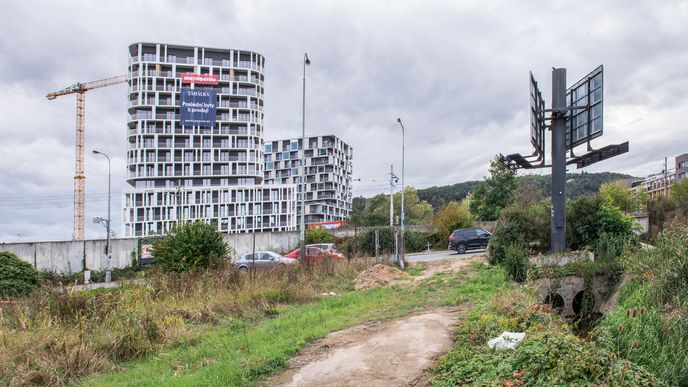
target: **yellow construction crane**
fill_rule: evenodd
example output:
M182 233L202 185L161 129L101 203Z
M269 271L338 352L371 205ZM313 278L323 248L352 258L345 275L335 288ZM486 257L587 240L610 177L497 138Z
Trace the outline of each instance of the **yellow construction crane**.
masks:
M52 100L60 96L71 94L77 94L76 113L76 163L74 181L74 231L73 238L76 240L84 240L85 187L84 164L84 141L85 119L85 95L88 90L105 87L126 82L128 77L124 75L114 77L85 83L78 83L59 91L47 94L47 99Z

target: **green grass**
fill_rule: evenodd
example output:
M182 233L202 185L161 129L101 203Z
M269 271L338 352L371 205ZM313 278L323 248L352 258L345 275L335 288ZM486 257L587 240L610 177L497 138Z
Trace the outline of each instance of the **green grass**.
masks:
M369 320L398 317L435 306L460 304L467 301L480 302L490 298L505 285L503 269L494 267L474 266L478 273L474 277L464 278L463 274L439 274L413 288L388 287L359 292L348 292L340 296L324 298L310 304L282 307L274 318L263 321L253 321L231 318L223 320L216 326L197 336L195 343L189 343L151 357L121 364L122 372L108 374L83 380L83 385L134 385L138 386L177 385L247 385L284 367L288 358L311 341L325 336L329 333Z

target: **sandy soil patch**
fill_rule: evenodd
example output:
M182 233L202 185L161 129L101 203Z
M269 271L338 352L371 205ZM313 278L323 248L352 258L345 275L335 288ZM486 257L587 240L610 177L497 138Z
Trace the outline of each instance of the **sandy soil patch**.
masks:
M397 268L381 264L377 264L360 273L354 281L356 291L357 290L364 290L387 285L398 279L409 276L405 273Z

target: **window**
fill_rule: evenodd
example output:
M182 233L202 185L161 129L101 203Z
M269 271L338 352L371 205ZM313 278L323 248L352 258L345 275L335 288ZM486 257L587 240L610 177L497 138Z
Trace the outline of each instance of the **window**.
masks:
M292 141L290 144L290 149L293 151L298 150L298 141Z
M266 168L264 169L268 170L272 170L274 167L274 163L270 161L269 160L266 164Z
M284 160L288 160L289 158L289 152L285 151L283 152L282 153L282 159Z

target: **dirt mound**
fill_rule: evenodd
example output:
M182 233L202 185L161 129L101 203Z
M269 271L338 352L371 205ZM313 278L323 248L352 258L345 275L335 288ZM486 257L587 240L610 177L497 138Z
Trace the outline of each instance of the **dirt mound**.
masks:
M372 267L364 271L357 276L355 280L355 290L361 290L368 289L387 285L396 279L406 276L404 272L396 268L380 264L377 264Z

